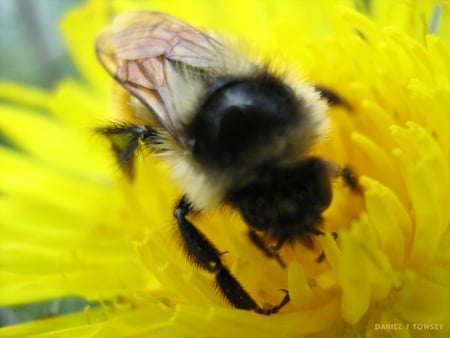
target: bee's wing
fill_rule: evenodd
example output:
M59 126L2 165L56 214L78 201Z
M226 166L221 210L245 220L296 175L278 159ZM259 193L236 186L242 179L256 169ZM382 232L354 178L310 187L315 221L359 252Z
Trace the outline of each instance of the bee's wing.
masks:
M217 59L217 55L224 48L219 42L189 25L164 13L148 11L135 11L119 15L110 26L99 35L96 42L96 50L98 58L108 72L132 94L142 101L156 117L164 128L183 146L185 145L184 130L182 121L173 100L170 89L170 81L176 79L176 72L172 62L175 61L192 67L203 68L213 67Z

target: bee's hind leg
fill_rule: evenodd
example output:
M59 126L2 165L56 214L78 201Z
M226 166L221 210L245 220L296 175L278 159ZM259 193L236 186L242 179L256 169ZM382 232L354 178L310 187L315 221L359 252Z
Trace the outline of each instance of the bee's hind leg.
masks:
M234 307L241 309L254 311L261 314L269 315L277 312L290 301L289 295L286 290L282 290L286 294L279 304L271 308L263 308L259 306L245 290L239 282L223 264L220 259L221 252L185 217L194 210L185 196L179 202L175 209L174 215L177 221L179 230L183 241L183 247L189 258L195 265L215 275L217 288Z

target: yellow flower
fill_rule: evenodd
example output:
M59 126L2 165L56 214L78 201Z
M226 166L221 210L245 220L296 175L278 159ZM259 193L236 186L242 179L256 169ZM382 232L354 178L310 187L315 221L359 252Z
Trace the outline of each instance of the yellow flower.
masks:
M68 13L61 26L67 45L84 79L78 81L66 78L51 92L10 83L0 83L0 131L13 147L0 146L0 223L1 229L0 304L11 305L76 294L101 304L78 313L0 328L0 335L6 337L237 337L313 337L446 336L450 331L450 116L450 5L444 1L355 1L277 1L160 1L92 0ZM338 234L336 242L330 234L317 239L314 251L299 244L280 252L289 265L286 270L254 248L245 237L245 226L236 213L219 210L196 217L195 223L225 255L220 258L259 304L277 304L283 295L278 289L288 289L292 300L278 313L269 317L232 308L214 289L213 276L192 266L181 251L171 210L182 192L169 178L167 165L147 156L139 156L135 178L131 183L119 173L106 141L92 132L94 127L105 124L118 102L109 103L111 81L94 57L94 39L115 13L135 9L151 8L166 11L204 29L218 30L249 40L262 56L272 56L301 70L310 81L331 88L347 102L328 111L333 124L328 137L314 152L339 164L351 164L359 174L364 194L360 197L336 181L333 202L325 214L325 229ZM314 261L323 248L326 258L321 264Z

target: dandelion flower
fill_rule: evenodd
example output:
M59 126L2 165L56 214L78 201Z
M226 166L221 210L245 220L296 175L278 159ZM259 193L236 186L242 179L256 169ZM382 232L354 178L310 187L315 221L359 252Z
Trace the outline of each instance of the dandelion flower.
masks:
M377 337L381 335L404 337L446 335L450 333L450 112L450 8L445 1L400 2L384 1L286 1L261 3L257 1L189 1L113 1L92 0L68 13L61 26L68 48L82 75L82 80L64 79L52 92L10 83L0 83L0 131L11 146L0 146L0 224L1 228L0 299L3 306L77 294L100 305L81 312L0 328L1 336L84 337ZM196 226L225 254L221 258L258 304L277 304L282 295L278 289L288 289L292 301L278 313L269 317L230 307L214 288L213 276L192 266L181 252L171 209L182 194L178 185L170 180L168 165L142 153L138 158L135 177L130 183L115 165L106 140L92 131L106 122L121 103L110 99L111 81L95 58L93 47L96 34L111 20L110 14L145 8L165 11L205 30L217 30L249 40L262 55L299 68L309 81L331 89L344 99L346 104L330 107L331 128L328 136L313 151L339 164L350 164L359 175L363 193L358 195L336 181L332 206L324 213L326 235L315 239L314 250L299 244L279 251L288 264L285 270L250 244L245 235L246 227L236 212L225 214L219 210L196 217ZM322 249L327 257L322 263L315 262ZM337 241L330 235L337 232Z

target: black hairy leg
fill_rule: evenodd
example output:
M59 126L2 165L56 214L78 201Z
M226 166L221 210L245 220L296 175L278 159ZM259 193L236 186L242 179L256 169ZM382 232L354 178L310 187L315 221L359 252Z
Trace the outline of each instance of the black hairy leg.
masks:
M261 314L268 315L278 312L284 306L288 303L290 299L287 291L282 289L286 294L279 304L271 308L261 308L246 291L239 282L222 263L220 258L221 252L185 217L194 211L191 205L185 196L180 201L175 209L174 213L183 242L183 247L192 263L201 268L215 275L216 283L217 288L230 303L235 307L241 309L254 311Z
M316 92L317 90L320 94L322 98L323 98L327 101L329 105L334 106L343 106L349 108L350 108L350 106L347 101L346 101L335 92L331 89L327 87L318 85L319 86L315 86Z
M359 183L358 175L356 173L352 168L348 166L344 166L341 171L341 176L344 182L352 191L356 193L360 193L362 192L362 188L360 184Z
M267 257L275 259L282 268L286 268L286 264L280 256L276 249L277 248L272 248L268 247L266 241L253 230L249 230L248 235L252 243L266 255Z
M123 171L129 176L133 176L134 166L134 157L141 141L145 141L149 145L160 143L158 132L153 128L145 126L140 126L119 124L115 124L110 126L97 128L96 131L106 136L111 143L112 149L116 156L119 164Z

